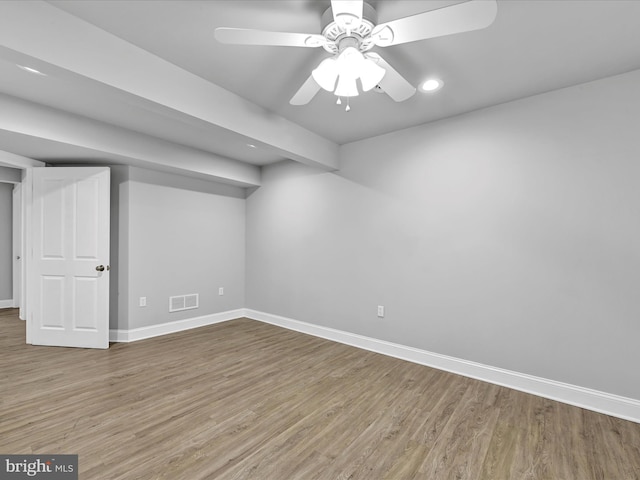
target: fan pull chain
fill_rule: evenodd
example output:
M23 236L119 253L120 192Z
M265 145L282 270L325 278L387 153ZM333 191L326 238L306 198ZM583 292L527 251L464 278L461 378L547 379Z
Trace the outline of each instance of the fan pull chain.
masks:
M349 112L351 109L349 102L349 98L351 97L347 97L346 103L347 102L346 106L345 111ZM342 103L342 101L340 97L338 97L336 104L339 105L343 104Z

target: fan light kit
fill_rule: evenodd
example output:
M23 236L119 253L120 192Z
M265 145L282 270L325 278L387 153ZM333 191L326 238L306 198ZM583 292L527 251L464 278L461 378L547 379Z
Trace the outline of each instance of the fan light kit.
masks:
M328 58L322 61L318 67L312 71L312 77L320 87L340 97L348 97L357 96L359 92L356 82L359 78L364 92L368 91L375 87L384 77L386 70L376 64L374 60L367 58L353 46L348 46L335 58Z
M497 0L472 0L377 25L377 15L372 6L361 0L331 0L331 7L322 15L322 34L291 33L221 27L215 29L216 40L226 44L277 46L290 46L312 48L322 47L332 56L321 61L290 101L291 105L306 105L322 88L338 97L337 103L341 104L341 96L347 99L346 111L350 111L349 98L371 90L382 91L398 103L414 95L417 90L376 52L370 51L375 47L384 47L486 28L493 23L497 12ZM429 79L420 86L423 91L432 92L439 90L443 84L439 79Z

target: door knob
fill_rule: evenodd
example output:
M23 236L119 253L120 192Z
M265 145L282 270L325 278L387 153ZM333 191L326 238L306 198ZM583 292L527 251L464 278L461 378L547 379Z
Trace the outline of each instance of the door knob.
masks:
M104 271L105 269L104 265L98 265L100 266L96 266L96 270L100 272Z

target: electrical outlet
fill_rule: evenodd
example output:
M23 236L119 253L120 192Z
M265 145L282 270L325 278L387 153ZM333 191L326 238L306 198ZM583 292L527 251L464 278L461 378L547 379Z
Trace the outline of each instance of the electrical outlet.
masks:
M220 297L221 296L224 295L224 287L219 287L218 293Z
M377 315L379 318L383 318L385 314L384 311L384 306L378 306L377 309Z
M140 297L139 300L139 306L142 307L146 307L147 305L147 298L145 297Z

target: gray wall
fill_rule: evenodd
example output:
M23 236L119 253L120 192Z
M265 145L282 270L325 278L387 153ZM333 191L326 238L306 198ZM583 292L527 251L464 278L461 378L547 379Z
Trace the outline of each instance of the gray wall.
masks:
M294 163L279 164L263 169L263 186L247 198L247 307L308 322L533 375L639 399L640 329L640 187L640 71L505 104L451 119L343 146L343 166L338 173L323 173ZM386 319L376 318L376 305L386 306Z
M245 191L241 188L131 167L113 167L112 172L112 265L111 328L132 329L241 308L245 300ZM169 296L199 293L200 309L169 313ZM147 297L147 307L139 307L138 303L141 296ZM218 287L224 287L224 296L218 296Z
M128 272L129 274L128 261L129 244L127 231L129 214L129 201L128 196L129 186L130 166L111 166L111 190L110 194L111 210L110 235L110 293L109 312L111 329L128 329L129 291Z
M9 183L0 183L0 300L13 300L12 259L12 211L13 199L12 195L13 189L13 185Z

